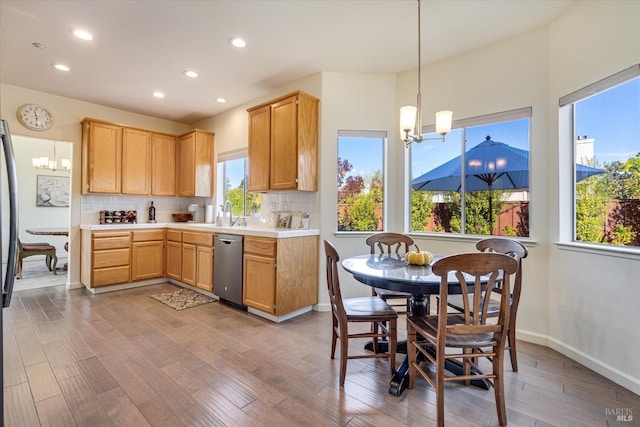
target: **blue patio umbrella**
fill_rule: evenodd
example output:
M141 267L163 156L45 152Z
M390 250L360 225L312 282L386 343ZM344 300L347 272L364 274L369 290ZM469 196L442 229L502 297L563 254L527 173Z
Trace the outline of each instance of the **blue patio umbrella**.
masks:
M465 191L511 190L525 189L529 187L529 151L515 148L501 142L491 140L489 135L485 140L465 153L465 174L466 178ZM462 168L461 156L458 156L416 178L412 182L412 189L417 190L442 191L460 191ZM576 164L576 182L601 173L605 171L578 164ZM489 203L490 223L492 227L492 200L491 193L489 193Z

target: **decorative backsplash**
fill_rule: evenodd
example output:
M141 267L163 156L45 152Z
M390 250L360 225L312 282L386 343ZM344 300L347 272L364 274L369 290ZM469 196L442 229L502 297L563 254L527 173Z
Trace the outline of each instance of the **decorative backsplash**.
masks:
M100 224L119 224L128 223L130 224L137 223L137 210L118 210L114 211L102 210L100 213Z

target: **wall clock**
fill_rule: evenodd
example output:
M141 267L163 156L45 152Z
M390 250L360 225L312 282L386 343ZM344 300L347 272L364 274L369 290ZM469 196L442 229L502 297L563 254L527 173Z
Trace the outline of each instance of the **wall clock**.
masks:
M53 116L45 107L35 104L26 104L19 107L17 111L17 118L22 125L31 130L40 131L48 130L53 124Z

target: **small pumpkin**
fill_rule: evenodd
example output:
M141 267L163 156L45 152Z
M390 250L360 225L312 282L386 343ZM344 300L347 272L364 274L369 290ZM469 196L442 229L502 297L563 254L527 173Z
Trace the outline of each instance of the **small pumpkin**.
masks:
M428 251L421 251L417 245L415 245L416 251L410 251L405 255L405 259L409 264L416 265L426 265L430 264L433 260L433 254Z

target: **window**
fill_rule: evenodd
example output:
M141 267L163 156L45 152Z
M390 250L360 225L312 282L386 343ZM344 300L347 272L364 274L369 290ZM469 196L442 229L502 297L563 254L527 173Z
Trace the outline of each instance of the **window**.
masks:
M632 67L564 97L560 101L561 110L569 108L572 114L566 117L572 117L574 171L572 184L574 189L573 220L573 241L620 246L640 247L640 64Z
M233 152L218 155L217 172L217 205L224 205L228 199L232 205L232 212L234 216L248 216L260 212L261 206L261 194L257 193L248 192L246 187L247 179L247 165L248 159L246 150Z
M338 171L337 180L338 194L337 231L380 231L384 229L384 155L387 136L386 132L364 131L338 131Z
M479 235L495 235L529 237L529 171L530 127L531 107L516 110L456 121L452 132L447 135L446 142L428 141L410 146L410 232L432 232ZM434 132L427 137L438 137Z

